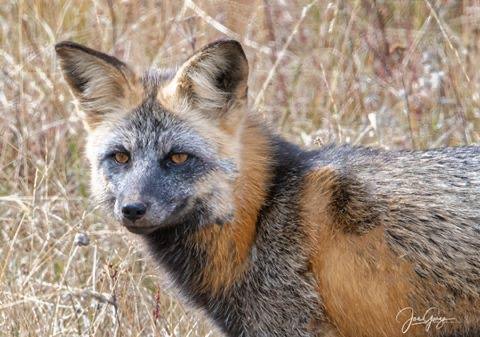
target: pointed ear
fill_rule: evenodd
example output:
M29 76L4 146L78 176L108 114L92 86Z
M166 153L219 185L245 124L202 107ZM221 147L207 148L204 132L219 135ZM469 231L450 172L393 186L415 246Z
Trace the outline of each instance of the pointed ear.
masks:
M187 101L189 106L201 110L210 117L217 118L223 116L229 111L246 102L247 97L248 63L244 52L239 42L232 40L221 40L208 45L203 48L188 59L180 68L167 89L169 92L174 91L177 99L183 99Z
M128 68L126 64L113 57L72 42L64 41L55 46L56 53L60 59L64 76L79 102L84 113L83 118L89 129L102 122L112 114L130 110L140 103L142 98L141 86L135 74Z

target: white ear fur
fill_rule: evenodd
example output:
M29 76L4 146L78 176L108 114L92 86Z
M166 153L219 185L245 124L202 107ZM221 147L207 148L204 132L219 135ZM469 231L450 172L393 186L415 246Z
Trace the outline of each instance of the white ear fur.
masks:
M62 70L65 77L74 94L78 99L84 114L83 119L90 128L101 122L111 113L116 112L129 110L139 103L142 97L140 86L134 73L128 68L126 64L111 56L99 52L75 43L66 41L56 45L55 49L61 61Z
M195 108L205 111L212 112L227 112L233 105L246 101L247 93L248 71L248 62L241 46L237 41L229 40L225 41L218 41L208 45L199 51L187 60L177 73L172 84L177 92L177 96L183 97L189 101Z

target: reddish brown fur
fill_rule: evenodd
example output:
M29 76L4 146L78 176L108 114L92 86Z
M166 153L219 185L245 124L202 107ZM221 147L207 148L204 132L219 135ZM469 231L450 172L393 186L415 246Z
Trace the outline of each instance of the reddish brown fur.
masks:
M216 225L203 228L193 237L197 244L203 246L209 252L207 266L203 279L203 287L215 293L226 290L236 281L240 278L245 267L244 263L248 257L255 237L255 226L259 210L266 196L266 185L269 179L268 163L267 159L269 149L265 137L256 126L256 121L252 119L247 119L244 132L241 139L244 150L240 159L240 175L236 182L234 202L236 206L236 210L233 223L226 225Z
M464 324L471 325L478 320L476 308L480 302L464 299L455 303L455 311L440 299L445 298L446 289L418 277L410 263L400 257L395 256L385 241L383 225L371 230L365 234L348 233L343 225L332 212L330 202L338 187L338 177L334 168L324 167L308 175L305 180L303 199L303 212L305 224L311 234L311 269L318 283L318 291L324 302L325 312L331 321L337 328L341 336L350 337L385 337L404 336L402 326L409 316L406 312L399 314L400 310L411 307L419 317L427 310L433 308L444 317L453 317ZM407 336L426 336L425 324L409 328ZM445 324L439 332L446 333L454 331L454 324ZM429 335L437 335L438 331L432 328ZM437 302L431 303L437 297Z

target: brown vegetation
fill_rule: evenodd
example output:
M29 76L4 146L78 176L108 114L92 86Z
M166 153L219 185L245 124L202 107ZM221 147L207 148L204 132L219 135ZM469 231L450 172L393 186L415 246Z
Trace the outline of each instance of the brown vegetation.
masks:
M150 66L170 66L181 63L194 50L209 42L226 36L240 40L246 50L250 67L249 99L252 106L281 133L298 143L313 146L331 142L360 144L393 148L421 148L478 143L480 139L480 4L476 0L362 1L219 1L194 0L176 1L38 1L6 0L0 7L0 269L0 336L216 336L198 314L186 309L165 292L157 268L143 255L135 238L109 220L101 217L88 193L88 167L83 155L83 128L55 57L54 43L69 39L109 53L134 65L137 72Z

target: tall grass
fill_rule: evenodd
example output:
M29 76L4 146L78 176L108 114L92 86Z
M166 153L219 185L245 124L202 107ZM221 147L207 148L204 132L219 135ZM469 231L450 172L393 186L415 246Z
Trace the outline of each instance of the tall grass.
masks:
M88 192L88 166L83 156L83 129L70 93L60 73L53 46L58 41L69 39L112 54L131 64L137 72L150 66L162 67L178 64L197 48L215 39L227 37L239 39L245 47L250 63L250 103L270 124L290 139L308 147L330 142L360 144L390 148L422 148L479 143L480 134L480 3L476 1L423 0L411 1L270 1L266 0L220 1L195 0L175 1L82 1L78 0L38 1L4 0L0 9L0 336L218 336L201 315L179 304L165 286L158 268L142 254L137 239L97 212Z

